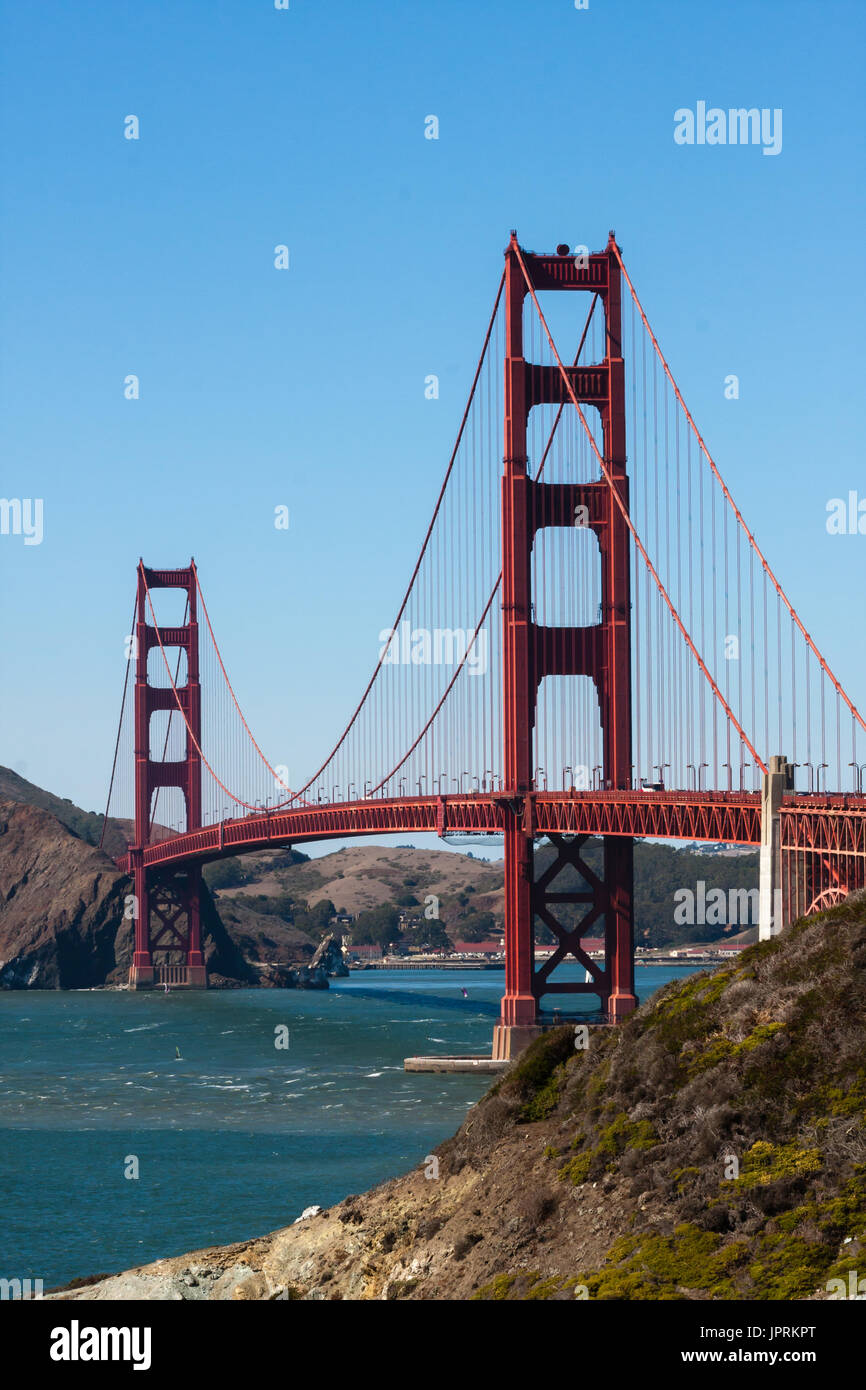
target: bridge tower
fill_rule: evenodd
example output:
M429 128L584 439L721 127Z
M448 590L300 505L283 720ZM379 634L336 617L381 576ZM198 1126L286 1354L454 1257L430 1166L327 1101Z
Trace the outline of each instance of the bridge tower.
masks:
M528 289L520 261L521 256L535 291L582 291L598 295L605 314L605 360L590 367L565 367L577 400L600 411L606 465L627 508L624 366L621 337L621 280L613 232L604 252L579 258L561 246L554 255L523 253L513 231L506 253L506 329L504 469L502 482L505 877L506 988L494 1037L494 1057L513 1058L539 1031L539 1000L543 994L597 993L607 1014L616 1021L635 1009L633 942L633 839L619 836L604 836L603 877L596 876L580 856L586 837L549 836L558 856L537 881L534 870L533 738L538 688L544 676L590 676L597 689L602 733L604 789L628 789L632 786L630 633L631 615L629 531L607 483L536 483L528 476L527 425L532 406L572 402L558 367L528 363L523 352L523 315ZM598 541L601 565L601 615L598 624L568 629L540 626L533 621L531 559L536 532L547 527L573 527L577 515L586 518ZM549 961L536 971L534 957L534 924L537 916L556 934L557 947ZM605 924L605 963L603 969L585 954L579 941L602 916ZM567 955L577 960L592 975L588 982L561 982L549 977ZM555 918L557 903L584 903L588 911L572 932ZM556 878L568 864L578 872L585 886L578 892L554 892Z
M201 949L200 928L201 867L194 863L181 868L145 868L142 852L151 843L154 793L161 788L179 788L184 796L187 831L201 826L201 709L196 574L194 560L188 568L175 570L149 569L139 562L135 643L136 673L134 715L135 745L135 842L130 851L135 883L135 948L129 983L134 988L146 988L164 981L193 988L206 988L206 972ZM178 698L185 717L183 758L170 761L152 758L151 717L157 710L174 711L179 719ZM156 627L146 621L150 610L147 591L171 588L185 590L187 600L186 623L180 627ZM177 687L177 699L170 685L160 686L149 683L149 653L161 644L171 665L171 652L179 650L186 655L186 684ZM155 953L165 953L166 964L155 964ZM156 659L164 668L161 652Z

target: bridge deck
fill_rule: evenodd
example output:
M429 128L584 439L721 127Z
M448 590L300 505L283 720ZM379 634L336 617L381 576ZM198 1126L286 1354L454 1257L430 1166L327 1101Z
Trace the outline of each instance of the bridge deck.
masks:
M502 831L510 812L508 794L469 793L443 797L431 796L362 800L333 804L300 805L290 809L256 813L177 835L145 848L143 862L147 867L187 860L205 861L242 853L319 840L396 833L488 833ZM531 834L608 835L689 840L750 845L759 845L761 800L759 793L667 792L595 792L536 792L525 801L524 828ZM822 802L853 802L853 798L821 798ZM130 856L123 856L121 867L130 868ZM866 798L858 799L862 816Z

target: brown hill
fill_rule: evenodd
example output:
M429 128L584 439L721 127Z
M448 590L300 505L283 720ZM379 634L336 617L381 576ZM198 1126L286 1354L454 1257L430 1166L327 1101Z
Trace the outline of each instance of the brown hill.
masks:
M457 852L362 845L343 849L303 863L285 866L279 853L250 855L236 861L244 878L244 883L218 888L221 908L229 901L240 902L246 897L287 895L296 902L312 905L329 899L338 911L355 915L367 909L383 905L400 904L401 899L415 898L422 907L428 894L438 898L440 918L449 930L476 913L492 913L500 925L503 917L503 880L501 863L489 863Z
M74 835L52 815L36 806L5 800L0 802L0 988L81 988L102 984L116 964L118 934L124 934L124 899L132 887L107 856Z
M46 810L81 839L94 846L99 845L104 817L101 813L84 811L67 798L61 798L31 783L9 768L0 766L0 799L14 801ZM109 818L102 847L111 859L118 859L133 840L134 822L128 819ZM154 841L170 836L172 830L155 823L151 832Z
M64 989L126 983L132 956L135 924L124 915L126 897L132 892L132 880L120 873L109 857L77 836L46 810L16 801L0 801L0 988ZM217 914L209 894L204 893L202 905L202 935L205 958L212 983L254 983L258 979Z

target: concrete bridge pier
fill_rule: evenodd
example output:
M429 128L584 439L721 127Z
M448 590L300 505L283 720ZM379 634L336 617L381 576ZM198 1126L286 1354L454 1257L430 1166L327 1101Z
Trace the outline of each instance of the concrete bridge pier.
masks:
M769 771L763 776L759 873L759 940L766 940L778 934L784 924L783 913L780 833L780 808L784 794L794 789L794 769L784 755L772 755L769 761Z

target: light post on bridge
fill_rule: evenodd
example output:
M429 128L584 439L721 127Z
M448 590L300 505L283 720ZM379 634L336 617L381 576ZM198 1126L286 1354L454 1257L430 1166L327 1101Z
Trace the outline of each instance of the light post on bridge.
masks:
M566 780L566 774L571 774L571 786L570 790L573 791L574 787L573 770L571 766L565 766L562 770L562 776L563 790L566 790L565 782Z
M816 793L820 793L821 789L820 785L821 779L821 770L825 769L825 789L824 787L825 795L827 790L826 785L826 771L829 765L826 763L822 763L817 767L816 784Z
M856 789L858 795L862 795L862 779L863 769L866 768L866 763L858 764L852 761L847 765L854 769L854 777L852 777L852 783L856 777Z
M539 780L543 782L543 787L542 789L546 791L547 787L546 778L546 773L544 767L538 766L535 770L535 781L536 789L540 789L538 787Z

